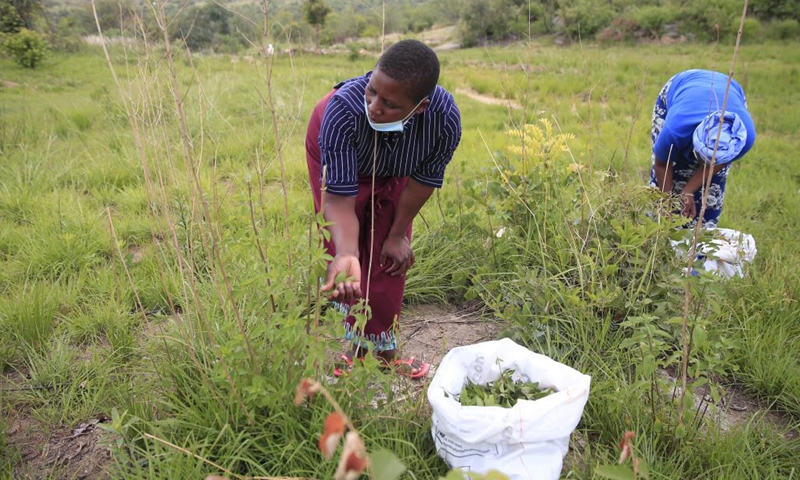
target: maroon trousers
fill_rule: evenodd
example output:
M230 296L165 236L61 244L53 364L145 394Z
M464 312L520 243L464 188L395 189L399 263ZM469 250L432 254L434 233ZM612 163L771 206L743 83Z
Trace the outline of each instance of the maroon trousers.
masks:
M345 322L346 338L361 344L364 339L372 344L375 351L383 351L397 348L397 341L394 332L394 326L400 315L405 285L405 276L392 276L385 273L391 262L382 267L379 261L384 242L388 235L392 226L400 196L409 178L384 177L375 179L374 212L371 204L372 176L360 176L358 180L358 193L356 199L355 213L359 222L359 258L362 269L361 286L362 294L366 296L369 289L369 304L372 316L367 322L363 332L357 331L353 327L355 320L349 313L349 305L342 305L342 310L348 313ZM317 104L311 116L306 135L306 157L315 211L319 214L322 203L321 192L321 156L318 140L323 115L328 102L335 91L331 91ZM372 254L372 272L369 276L371 222L374 216L374 246ZM330 255L335 255L335 246L327 240L324 246ZM411 239L411 226L405 234Z

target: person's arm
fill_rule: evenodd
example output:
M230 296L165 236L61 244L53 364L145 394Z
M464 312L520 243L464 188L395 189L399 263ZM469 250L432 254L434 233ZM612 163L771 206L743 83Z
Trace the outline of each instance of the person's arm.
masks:
M672 165L666 162L662 162L658 159L655 160L654 168L657 184L658 184L662 192L671 193L673 188L673 169Z
M681 199L683 203L683 209L682 214L689 218L694 218L697 214L695 201L694 200L694 195L696 191L700 190L708 173L707 165L698 168L686 184L681 194ZM715 175L727 165L721 164L715 164L713 168L713 175Z
M359 248L358 244L359 232L359 223L355 211L356 198L326 193L323 193L324 219L332 223L327 227L331 234L331 240L335 247L335 256L328 266L325 283L320 289L324 292L330 291L328 299L348 303L361 296L360 284L361 278L361 268L359 260ZM336 276L341 273L346 274L346 279L335 285Z
M388 236L384 243L380 257L380 264L384 265L388 259L393 263L387 268L386 273L396 276L404 274L415 263L415 257L411 248L409 239L405 236L408 228L419 211L433 193L434 187L428 186L410 178L400 197L395 214L394 220Z

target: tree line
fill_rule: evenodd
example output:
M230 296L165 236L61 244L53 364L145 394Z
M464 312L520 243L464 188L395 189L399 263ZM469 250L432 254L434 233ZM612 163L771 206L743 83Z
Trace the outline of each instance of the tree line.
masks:
M322 48L360 38L377 38L383 33L415 34L438 25L458 25L460 43L466 47L547 35L570 41L595 39L604 42L628 42L669 37L700 41L724 40L737 33L742 2L730 0L391 0L366 0L355 2L348 0L284 0L266 2L268 23L276 43ZM33 68L53 49L72 51L82 48L84 36L98 33L91 2L63 0L0 0L0 42L2 52L13 57L21 64ZM170 36L194 51L212 50L223 53L234 53L248 48L251 41L261 36L264 22L263 4L255 0L248 2L225 0L196 0L188 2L170 2L166 4ZM745 28L745 37L797 40L800 35L800 0L750 0ZM152 13L153 3L142 0L95 0L99 25L107 36L160 35Z

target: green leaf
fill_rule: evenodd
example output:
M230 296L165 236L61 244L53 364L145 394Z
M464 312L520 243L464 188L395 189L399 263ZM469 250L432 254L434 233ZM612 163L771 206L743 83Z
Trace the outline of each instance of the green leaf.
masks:
M502 473L496 470L490 470L486 473L485 478L485 480L509 480L509 477Z
M686 389L688 390L686 394L683 399L683 406L686 411L690 411L694 406L694 397L690 389Z
M649 480L649 470L650 472L649 465L643 460L637 457L638 465L638 474L637 478L640 478L645 480Z
M605 478L613 480L633 480L635 479L633 471L630 466L622 465L606 465L602 466L598 466L595 470L595 473L602 478Z
M647 356L642 359L641 369L641 373L644 377L650 375L656 371L656 362L653 357Z
M373 467L373 477L385 480L395 480L405 473L407 468L403 462L393 453L385 449L379 450L370 454L370 460Z
M666 323L674 325L682 325L684 320L683 317L681 317L675 316L668 319Z
M707 341L708 336L706 331L703 327L698 327L694 329L693 336L693 342L697 347L701 347L705 345Z
M464 476L464 474L459 470L451 470L443 480L463 480ZM442 480L441 476L439 480Z

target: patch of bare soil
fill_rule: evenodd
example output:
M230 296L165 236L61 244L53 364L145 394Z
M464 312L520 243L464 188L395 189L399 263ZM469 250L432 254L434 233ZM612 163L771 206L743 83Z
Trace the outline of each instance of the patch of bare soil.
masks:
M693 393L694 408L701 418L709 420L715 424L724 432L745 425L757 418L774 426L788 441L800 437L800 432L789 429L790 422L778 413L770 410L762 405L757 401L735 387L727 387L718 403L713 400L706 385L696 389ZM674 386L671 393L677 397L681 394L682 390L679 379L667 371L659 371L661 375L667 378Z
M437 46L433 49L436 51L443 51L459 49L461 46L461 44L456 42L448 42Z
M453 348L485 341L497 339L503 327L499 321L480 317L476 312L468 310L461 310L451 307L439 305L419 305L404 312L400 326L400 347L404 357L413 356L434 366L438 364L446 353Z
M111 459L110 451L99 443L102 432L98 425L109 420L104 416L91 419L72 428L57 428L53 430L23 413L9 419L9 428L6 432L8 446L17 460L13 473L14 479L103 479L110 478L106 472Z
M139 246L131 246L128 250L128 257L131 263L138 263L142 261L145 257L145 253L143 248Z
M105 417L95 418L80 424L74 428L61 428L48 433L33 419L22 416L13 420L11 428L7 432L9 446L16 449L19 460L14 469L14 479L29 479L55 478L64 479L101 479L110 478L105 472L111 458L109 450L98 443L103 431L96 424L109 420Z
M3 453L14 462L11 479L85 479L89 480L110 478L106 472L111 460L110 451L99 443L103 431L98 425L109 420L105 415L100 415L72 427L66 427L47 425L36 419L27 411L12 408L6 403L2 412L7 428L5 434L8 451ZM27 388L24 375L16 373L0 378L0 388L5 392L18 392Z
M430 373L423 379L408 379L399 374L394 377L391 387L397 401L405 400L417 404L420 395L424 395L428 385L434 376L437 367L446 353L456 347L498 339L504 327L503 323L496 319L482 317L473 309L462 309L445 305L419 305L404 309L398 335L399 349L402 353L403 358L413 357L431 365ZM373 399L372 406L376 408L386 398L384 394L379 394ZM426 402L421 402L421 415L430 416L430 409ZM328 376L327 381L332 383L337 381L334 377Z

